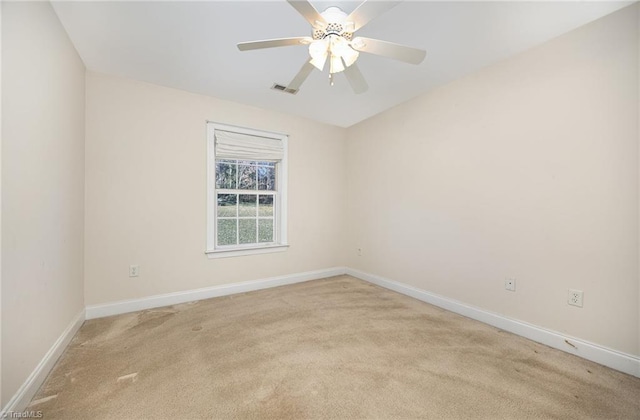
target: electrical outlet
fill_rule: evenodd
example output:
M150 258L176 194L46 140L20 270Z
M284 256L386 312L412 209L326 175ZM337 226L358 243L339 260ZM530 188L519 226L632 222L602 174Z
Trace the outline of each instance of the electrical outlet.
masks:
M573 289L569 289L568 292L568 304L573 306L582 307L583 307L583 291Z
M516 289L516 279L514 278L507 278L505 281L505 289L509 291L515 291Z
M129 270L129 277L138 277L139 275L139 265L130 265Z

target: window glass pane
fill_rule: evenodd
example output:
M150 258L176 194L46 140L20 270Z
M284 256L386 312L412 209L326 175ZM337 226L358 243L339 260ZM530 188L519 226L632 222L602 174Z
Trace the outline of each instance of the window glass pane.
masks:
M218 219L218 228L217 235L218 245L233 245L237 244L237 227L236 225L237 219Z
M239 219L239 242L242 244L255 243L257 242L256 237L256 219Z
M254 194L240 194L239 197L239 217L255 217L257 209L256 208L256 202L257 196Z
M273 219L261 219L258 221L259 233L259 242L273 242Z
M275 167L273 166L267 167L269 166L257 166L258 180L258 190L275 190Z
M256 165L246 165L251 162L242 161L239 167L238 189L256 190Z
M259 195L259 216L263 217L268 216L270 217L274 215L273 208L273 195Z
M217 215L220 217L235 217L236 213L237 205L236 207L237 199L237 194L217 194Z
M216 160L216 188L225 189L236 189L237 166L234 161L224 160Z
M264 161L260 161L256 163L261 166L275 167L275 162Z

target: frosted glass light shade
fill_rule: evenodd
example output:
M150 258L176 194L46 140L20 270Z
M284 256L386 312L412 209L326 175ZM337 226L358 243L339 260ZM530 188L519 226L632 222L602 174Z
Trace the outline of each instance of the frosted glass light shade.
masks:
M330 74L341 72L347 67L351 66L359 58L359 52L352 48L347 40L341 36L331 35L319 40L313 41L309 46L309 53L311 57L310 63L319 70L322 71L327 60L329 57L330 66L329 70Z
M342 37L334 37L331 42L330 50L332 54L342 57L346 66L348 67L354 63L358 59L359 53L352 48L350 46L347 40Z
M343 52L342 57L347 67L351 66L356 61L359 56L359 52L352 49L351 47L347 46Z
M332 55L331 54L330 63L330 73L336 73L341 72L345 70L345 67L340 56Z
M309 46L309 53L312 58L313 59L309 62L322 72L323 68L328 55L330 42L326 37L325 39L313 41Z
M313 57L310 61L311 64L319 70L322 71L328 55L326 52L321 56Z

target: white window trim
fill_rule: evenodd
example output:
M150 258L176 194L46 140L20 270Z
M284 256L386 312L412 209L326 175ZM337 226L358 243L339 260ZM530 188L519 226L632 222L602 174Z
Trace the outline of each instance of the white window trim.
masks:
M287 233L287 193L288 167L288 135L251 129L207 121L207 234L206 253L209 258L219 258L287 251L288 246ZM215 163L216 159L215 130L220 130L255 136L273 138L282 141L284 148L283 160L276 165L277 195L277 201L274 205L275 209L274 222L275 226L274 233L277 237L276 243L262 244L236 245L232 247L216 248L217 201L215 179Z

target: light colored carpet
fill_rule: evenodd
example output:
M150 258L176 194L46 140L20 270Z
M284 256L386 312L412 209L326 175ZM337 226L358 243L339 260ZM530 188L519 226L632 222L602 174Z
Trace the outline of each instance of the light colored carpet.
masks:
M590 419L640 419L640 378L636 378L550 348L348 276L337 277L85 322L28 409L43 411L45 419L132 419L273 418L283 419L334 418L400 419L405 418L454 419Z

